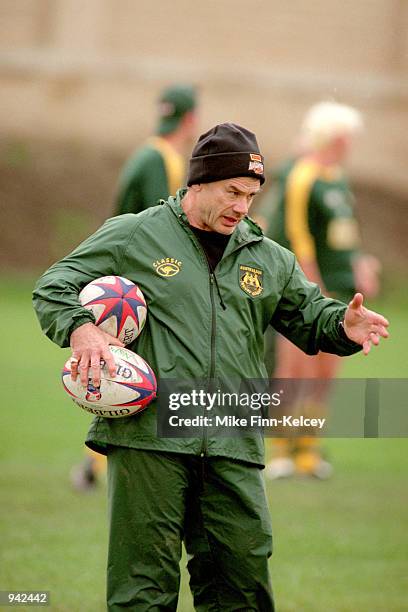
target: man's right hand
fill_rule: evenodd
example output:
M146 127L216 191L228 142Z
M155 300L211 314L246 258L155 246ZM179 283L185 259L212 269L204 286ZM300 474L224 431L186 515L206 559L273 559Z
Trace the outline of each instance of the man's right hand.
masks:
M115 377L116 373L116 368L113 356L109 349L109 345L113 345L121 347L126 346L119 340L103 331L92 323L90 322L82 325L73 331L70 338L70 345L72 350L71 365L71 377L75 382L79 373L82 386L87 387L89 376L91 376L93 385L99 389L100 384L100 377L101 359L106 363L110 376Z

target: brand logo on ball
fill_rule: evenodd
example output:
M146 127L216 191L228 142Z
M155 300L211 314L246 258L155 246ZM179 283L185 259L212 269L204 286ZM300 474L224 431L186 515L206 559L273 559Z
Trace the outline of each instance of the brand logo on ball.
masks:
M249 266L243 265L239 265L239 283L242 290L246 293L253 297L259 296L263 291L263 271L259 269Z
M101 391L100 393L100 388L96 387L93 385L91 380L89 380L88 383L86 395L85 397L86 401L91 402L95 402L100 400L102 396Z
M131 410L126 408L122 408L109 410L105 408L103 409L94 408L84 404L76 400L75 399L75 403L84 410L94 415L103 417L108 418L116 418L128 416L132 414Z
M181 270L182 262L176 259L177 258L168 257L167 258L163 258L154 262L153 266L155 270L160 276L165 277L171 277L175 275Z

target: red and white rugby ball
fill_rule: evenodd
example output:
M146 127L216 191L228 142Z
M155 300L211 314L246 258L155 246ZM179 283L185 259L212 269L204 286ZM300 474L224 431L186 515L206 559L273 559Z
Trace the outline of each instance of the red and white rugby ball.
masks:
M129 344L135 340L142 330L146 320L147 311L146 302L142 292L136 284L125 278L118 276L105 276L92 281L83 288L79 295L79 302L86 308L92 311L96 319L95 324L111 335L118 338L125 344Z
M71 379L71 362L70 358L65 364L62 373L62 381L64 389L70 396L73 401L86 411L98 416L113 418L129 416L141 411L156 397L157 385L155 376L151 368L143 358L128 349L114 346L109 346L110 350L114 357L116 368L116 375L113 379L104 363L101 368L101 381L100 388L95 388L90 378L87 388L83 387L78 376L75 382Z

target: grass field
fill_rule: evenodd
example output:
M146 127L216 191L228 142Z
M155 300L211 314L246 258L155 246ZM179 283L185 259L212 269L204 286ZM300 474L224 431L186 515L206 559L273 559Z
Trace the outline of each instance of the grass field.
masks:
M103 486L95 494L80 496L71 490L68 477L71 466L81 458L83 440L90 418L63 395L58 373L69 352L61 350L42 336L31 308L29 282L3 281L0 301L2 401L0 464L2 503L0 508L1 536L0 590L50 590L51 610L73 612L98 612L104 610L104 591L107 538L105 490ZM278 612L401 612L408 609L408 492L408 441L404 439L365 440L332 440L325 443L336 471L331 482L280 481L267 486L274 527L275 549L271 565ZM381 305L382 311L390 318L392 337L367 358L359 355L346 359L342 374L348 377L407 377L408 333L406 322L407 304L400 299ZM179 612L189 612L193 608L183 570Z

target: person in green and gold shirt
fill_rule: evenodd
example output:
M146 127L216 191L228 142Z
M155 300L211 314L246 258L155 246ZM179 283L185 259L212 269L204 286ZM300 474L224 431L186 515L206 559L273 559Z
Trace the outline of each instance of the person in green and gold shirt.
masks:
M324 294L348 303L356 291L361 291L368 297L374 297L378 291L379 264L375 257L361 254L359 229L354 210L354 199L344 173L343 166L350 152L354 137L362 127L361 114L353 108L332 102L322 102L312 107L306 115L301 129L299 153L284 163L275 174L273 192L263 200L261 213L263 217L270 216L265 234L294 253L307 277L318 284ZM339 363L337 356L324 353L309 357L279 335L276 344L276 366L273 371L274 378L319 379L319 383L307 388L299 382L296 395L303 411L325 414L330 381L337 374ZM282 438L274 441L274 457L266 468L267 478L290 477L294 472L326 479L332 472L331 465L323 459L317 437L299 437L295 439ZM267 349L266 358L271 362L271 339L266 342Z
M179 188L183 186L185 178L185 156L193 142L196 134L197 122L197 98L195 89L188 85L173 85L164 90L159 99L159 115L156 134L147 140L143 147L136 151L125 164L119 179L118 191L115 210L116 214L138 213L147 208L157 204L158 199L167 199L170 195L174 195Z
M158 119L156 134L131 156L125 165L120 176L115 206L115 214L138 213L157 204L160 199L166 200L184 185L186 170L185 155L195 139L197 124L197 97L195 89L190 85L175 84L163 90L159 98ZM106 469L105 457L87 449L86 458L78 465L74 466L71 472L71 483L77 491L88 491L93 489Z

